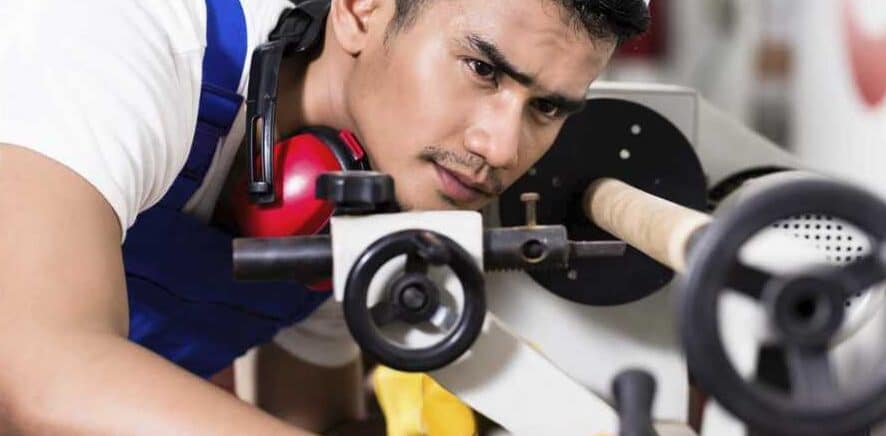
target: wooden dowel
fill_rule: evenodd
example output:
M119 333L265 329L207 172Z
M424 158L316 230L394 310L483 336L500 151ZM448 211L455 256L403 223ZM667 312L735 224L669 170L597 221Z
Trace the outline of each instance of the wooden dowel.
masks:
M604 178L591 183L585 193L583 205L586 216L599 227L677 272L683 272L686 266L685 262L688 246L695 232L709 223L711 219L709 215L693 210L645 192L616 179Z

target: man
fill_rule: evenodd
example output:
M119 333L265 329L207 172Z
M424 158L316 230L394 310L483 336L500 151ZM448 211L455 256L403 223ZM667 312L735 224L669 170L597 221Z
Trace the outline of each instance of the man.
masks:
M335 379L347 374L355 386L354 365L342 365L343 351L313 350L320 343L286 343L287 332L278 336L304 384L283 396L296 401L312 392L324 392L312 407L327 417L292 419L302 431L244 404L177 366L175 353L161 355L128 339L145 309L128 296L121 245L134 222L165 196L188 158L198 112L209 1L143 2L111 0L5 2L0 2L0 190L0 386L0 427L6 432L30 434L294 434L325 430L333 420L333 406L353 410L354 389ZM399 204L405 209L480 209L528 169L549 148L567 116L581 108L586 89L601 72L619 42L643 30L648 20L644 0L333 0L320 46L306 66L290 58L281 68L277 127L283 134L305 125L326 125L354 132L364 146L372 168L394 176ZM239 122L221 141L205 179L182 210L205 222L211 214L243 133L242 110ZM289 2L284 0L241 0L249 52L267 39ZM180 311L214 310L211 304L184 300L168 304L169 317ZM166 343L186 340L175 332L158 333ZM237 92L244 95L249 72L246 67ZM294 336L303 338L319 331L316 326ZM188 341L213 331L189 332ZM322 365L331 352L335 364Z

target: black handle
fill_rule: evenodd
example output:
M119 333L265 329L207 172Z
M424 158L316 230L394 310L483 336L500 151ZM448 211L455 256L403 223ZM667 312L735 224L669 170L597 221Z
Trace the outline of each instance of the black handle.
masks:
M329 235L315 235L283 238L242 238L233 240L233 255L234 275L237 280L290 280L302 283L310 283L332 277L332 254L331 241Z
M614 380L612 388L620 418L620 436L658 436L652 425L651 411L656 389L656 382L650 374L641 370L628 370L619 374Z

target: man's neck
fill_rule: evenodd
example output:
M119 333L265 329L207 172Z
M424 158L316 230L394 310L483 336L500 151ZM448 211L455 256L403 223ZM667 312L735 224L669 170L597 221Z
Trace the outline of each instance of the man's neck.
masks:
M278 93L277 130L278 136L285 137L301 127L321 125L342 129L352 129L351 122L344 109L343 94L343 74L330 66L332 62L324 52L315 57L292 56L284 60L281 66Z

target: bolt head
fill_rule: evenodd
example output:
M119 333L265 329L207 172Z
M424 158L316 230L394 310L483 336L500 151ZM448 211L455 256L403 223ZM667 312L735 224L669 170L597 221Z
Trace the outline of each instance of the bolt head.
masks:
M540 199L540 195L538 193L532 192L529 192L521 194L520 199L523 202L532 202L537 201Z

